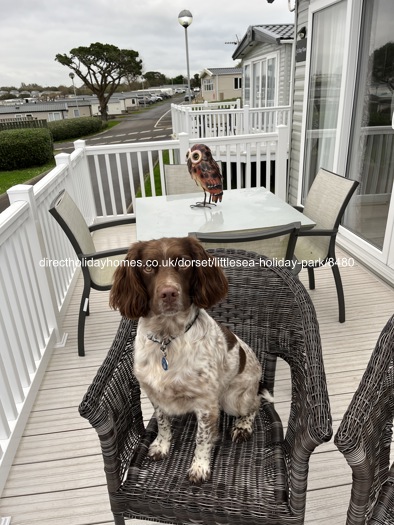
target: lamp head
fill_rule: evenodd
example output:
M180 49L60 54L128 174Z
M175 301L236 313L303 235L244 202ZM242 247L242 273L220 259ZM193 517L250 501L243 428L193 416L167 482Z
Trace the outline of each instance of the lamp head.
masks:
M178 17L178 21L185 29L192 23L193 17L190 11L186 10L182 10L179 14Z

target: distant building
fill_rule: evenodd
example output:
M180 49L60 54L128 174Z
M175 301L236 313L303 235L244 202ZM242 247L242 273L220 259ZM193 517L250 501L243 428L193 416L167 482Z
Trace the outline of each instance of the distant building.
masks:
M243 104L253 107L271 107L288 105L290 101L292 65L292 52L294 40L294 24L251 25L238 45L232 56L233 60L242 59L243 83Z
M239 98L242 96L242 69L232 67L230 68L210 68L205 69L200 73L201 85L201 94L203 99L208 102L215 101L220 101Z

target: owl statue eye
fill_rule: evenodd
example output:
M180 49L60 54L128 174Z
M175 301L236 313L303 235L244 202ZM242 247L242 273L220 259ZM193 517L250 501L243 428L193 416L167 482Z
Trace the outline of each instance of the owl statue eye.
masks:
M202 158L202 155L200 151L194 151L193 153L192 151L191 158L192 162L195 163L199 162Z

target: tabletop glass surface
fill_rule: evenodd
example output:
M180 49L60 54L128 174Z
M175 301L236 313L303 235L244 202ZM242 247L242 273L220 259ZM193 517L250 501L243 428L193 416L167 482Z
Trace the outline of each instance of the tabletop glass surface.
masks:
M181 237L186 236L191 232L215 232L238 231L273 227L287 224L293 222L301 222L301 228L312 228L315 223L265 188L258 188L225 190L222 201L215 206L194 208L190 206L203 199L203 192L188 194L154 197L140 198L136 200L137 234L137 240L143 240L165 237Z

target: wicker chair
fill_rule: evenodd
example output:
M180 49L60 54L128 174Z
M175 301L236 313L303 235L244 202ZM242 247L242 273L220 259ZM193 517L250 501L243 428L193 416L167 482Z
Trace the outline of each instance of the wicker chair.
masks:
M339 310L339 322L345 322L345 305L343 287L335 252L336 237L341 220L348 204L359 183L353 180L342 177L324 169L320 168L307 195L304 208L302 210L306 216L315 221L316 225L313 229L300 231L295 251L296 258L308 270L309 288L315 289L314 269L329 263L332 269L337 291Z
M230 286L229 297L209 311L213 317L229 327L254 348L265 369L264 380L272 392L277 357L286 361L291 369L291 394L289 389L290 414L285 438L281 421L272 404L262 403L252 438L243 444L234 444L230 438L231 417L221 414L220 437L212 457L212 478L200 486L190 484L186 475L194 449L196 418L192 415L173 418L173 441L169 457L158 462L149 461L147 451L157 432L156 420L152 418L145 430L142 415L139 385L133 374L133 344L137 323L123 318L111 350L80 405L80 412L97 431L101 444L110 502L116 525L125 524L124 518L155 520L165 523L277 525L304 524L309 458L316 446L329 440L333 432L323 362L319 329L313 305L305 288L288 270L275 267L260 266L261 255L239 250L216 249L211 252L225 263Z
M335 437L335 444L344 455L352 470L352 490L346 525L394 525L394 463L390 466L390 447L392 439L394 412L394 315L388 322L382 331L360 384L340 425Z
M125 224L135 223L135 218L133 217L98 224L88 227L82 214L68 193L63 189L52 203L49 211L64 231L72 245L81 264L84 280L84 284L80 306L78 324L78 356L85 356L84 339L85 318L89 315L89 298L91 288L98 290L109 290L112 285L112 277L117 267L115 263L125 258L128 247L97 252L90 232L105 228ZM95 261L100 264L89 265L89 261Z

